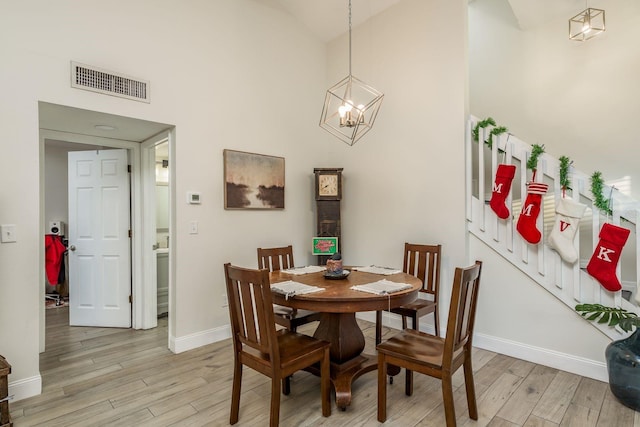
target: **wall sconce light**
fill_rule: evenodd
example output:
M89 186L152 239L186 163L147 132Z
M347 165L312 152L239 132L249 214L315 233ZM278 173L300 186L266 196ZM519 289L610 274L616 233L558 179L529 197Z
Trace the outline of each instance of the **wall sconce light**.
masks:
M321 127L351 146L372 128L382 102L384 95L380 92L353 76L351 72L351 49L352 39L351 34L352 30L351 15L351 0L349 0L349 75L327 90L320 122Z
M588 40L605 31L605 11L601 9L589 8L586 9L575 16L569 19L569 37L571 40L582 41Z

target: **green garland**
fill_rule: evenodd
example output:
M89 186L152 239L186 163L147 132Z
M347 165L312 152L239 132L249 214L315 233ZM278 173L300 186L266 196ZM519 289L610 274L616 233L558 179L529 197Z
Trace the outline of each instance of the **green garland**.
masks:
M594 198L593 204L600 210L608 215L612 215L612 210L609 205L609 201L603 197L603 193L604 183L601 172L595 171L591 177L591 191Z
M478 122L474 128L472 132L472 134L474 141L478 142L479 140L479 129L481 128L485 128L490 125L495 127L496 123L493 118L489 117L485 119Z
M542 145L534 144L533 146L532 144L532 149L531 154L528 160L526 165L527 169L530 169L534 171L537 169L538 157L545 152L544 145Z
M502 126L498 126L493 128L490 132L488 139L486 142L487 146L491 149L492 148L493 140L493 136L497 136L508 131L507 127Z
M563 189L570 189L571 182L569 176L569 170L571 163L570 159L566 156L561 156L559 160L560 160L559 176L560 184Z
M477 142L479 141L479 132L481 128L485 128L489 126L495 126L490 132L487 140L483 141L491 150L493 143L493 137L499 135L508 131L507 127L501 126L496 126L496 123L494 119L490 117L485 119L478 122L472 131L472 136L474 141ZM505 150L499 150L499 152L503 152Z

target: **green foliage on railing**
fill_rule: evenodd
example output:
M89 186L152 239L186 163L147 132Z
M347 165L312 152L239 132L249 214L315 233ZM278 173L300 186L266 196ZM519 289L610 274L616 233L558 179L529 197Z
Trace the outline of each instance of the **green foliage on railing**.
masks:
M495 120L493 118L489 117L485 119L478 122L474 128L472 132L472 134L474 141L478 142L479 140L479 132L480 128L485 128L488 126L495 126L496 124Z
M601 172L595 171L591 177L591 191L594 198L593 205L608 215L612 215L612 210L610 206L609 200L605 199L603 195L604 183Z
M490 133L487 141L485 142L490 149L492 148L493 142L493 137L499 135L508 131L507 127L501 126L497 126L492 129ZM500 150L498 151L502 151L504 150Z
M528 160L526 165L527 169L530 169L535 171L537 169L538 157L545 152L544 145L533 144L532 146L532 150L531 155Z
M472 136L474 141L479 142L479 133L481 128L483 129L489 126L495 126L490 132L488 138L484 142L491 150L493 143L493 137L504 133L508 131L507 127L501 126L496 126L496 123L494 119L490 117L486 118L486 119L478 121L476 125L472 131ZM504 150L499 150L500 152L504 152Z
M559 159L560 163L559 174L559 179L561 188L566 189L571 189L571 184L569 176L569 170L571 163L570 159L566 156L561 156Z

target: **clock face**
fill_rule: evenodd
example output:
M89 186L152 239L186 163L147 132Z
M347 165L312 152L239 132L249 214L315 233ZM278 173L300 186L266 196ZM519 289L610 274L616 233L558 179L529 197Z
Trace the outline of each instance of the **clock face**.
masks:
M338 196L338 176L334 174L327 175L319 175L318 184L318 196Z

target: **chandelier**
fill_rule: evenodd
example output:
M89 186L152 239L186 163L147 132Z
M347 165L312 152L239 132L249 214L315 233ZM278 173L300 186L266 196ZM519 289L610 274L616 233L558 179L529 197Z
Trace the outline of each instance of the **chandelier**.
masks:
M605 31L605 11L601 9L589 8L588 4L586 9L575 16L569 19L569 37L571 40L582 41L588 40L596 36Z
M351 146L372 128L381 105L384 95L372 87L352 75L352 62L351 58L352 38L352 27L351 0L349 0L349 75L327 90L320 122L321 127L341 140Z

